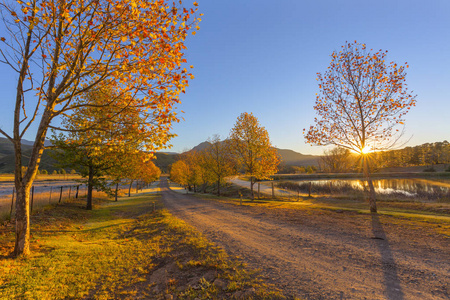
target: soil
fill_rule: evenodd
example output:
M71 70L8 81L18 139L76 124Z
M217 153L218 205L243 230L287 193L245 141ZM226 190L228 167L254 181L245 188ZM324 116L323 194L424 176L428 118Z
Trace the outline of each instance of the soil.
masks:
M266 280L280 288L289 300L297 297L305 299L450 299L450 237L448 233L448 224L430 224L391 216L360 214L349 211L313 209L307 207L300 209L271 209L255 206L240 206L173 192L168 187L164 178L161 182L162 199L165 205L172 213L195 227L214 243L223 248L231 255L238 256L251 267L259 269Z

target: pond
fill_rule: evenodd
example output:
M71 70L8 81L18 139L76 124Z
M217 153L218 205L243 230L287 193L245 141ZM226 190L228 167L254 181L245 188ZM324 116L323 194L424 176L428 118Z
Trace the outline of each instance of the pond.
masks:
M404 179L390 178L388 179L373 179L374 186L377 193L382 193L386 194L395 193L401 193L409 196L413 196L416 194L435 194L450 193L450 179L434 179L412 178ZM295 181L290 180L290 182L302 183L307 182L312 182L314 185L327 186L331 185L335 187L341 187L339 186L349 185L355 189L362 190L366 184L366 180L356 179L332 179L328 180L313 180L307 181L303 180Z

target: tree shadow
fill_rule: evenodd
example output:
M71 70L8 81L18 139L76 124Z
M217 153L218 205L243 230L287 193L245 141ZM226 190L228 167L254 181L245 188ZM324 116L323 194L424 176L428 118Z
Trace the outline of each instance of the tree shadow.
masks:
M381 260L384 278L384 282L387 296L387 299L404 300L404 295L400 284L400 280L398 274L397 266L394 259L389 242L384 231L381 223L380 223L378 214L373 213L371 214L372 220L372 231L373 235L372 239L374 239L379 251L381 256Z

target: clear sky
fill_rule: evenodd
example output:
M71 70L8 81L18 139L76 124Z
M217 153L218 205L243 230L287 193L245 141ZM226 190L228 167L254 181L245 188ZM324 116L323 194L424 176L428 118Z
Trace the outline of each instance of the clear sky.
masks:
M318 91L316 73L325 71L331 61L330 54L341 47L346 41L356 41L366 44L368 48L388 50L387 60L402 64L406 61L410 65L406 79L408 86L417 96L418 104L406 118L406 138L412 137L407 145L413 145L450 139L450 0L419 1L415 0L388 1L318 0L305 1L297 0L198 0L199 12L204 14L199 31L187 41L187 59L189 65L195 65L193 71L195 78L181 99L183 103L179 107L185 120L175 125L173 132L179 135L172 140L173 148L167 151L179 152L193 147L215 134L226 138L241 112L252 112L268 131L275 147L289 149L306 154L321 154L324 148L308 146L301 131L313 124L315 95ZM0 127L9 132L12 124L12 102L16 80L5 65L0 65ZM30 134L24 138L33 140L34 136Z
M181 109L185 111L184 120L173 128L178 135L173 141L173 151L191 148L214 134L226 137L241 112L253 112L260 122L268 131L273 144L280 148L287 148L302 153L321 154L323 149L305 144L302 130L313 124L315 95L318 91L316 73L325 71L331 60L330 55L347 41L356 41L367 44L368 48L388 50L387 60L410 65L406 80L409 87L417 96L418 104L406 118L406 139L412 136L408 144L413 145L450 139L450 0L428 1L406 0L375 1L319 0L312 1L286 0L271 1L263 0L199 0L199 11L204 14L198 33L188 41L188 62L195 66L194 73L195 77L182 100Z

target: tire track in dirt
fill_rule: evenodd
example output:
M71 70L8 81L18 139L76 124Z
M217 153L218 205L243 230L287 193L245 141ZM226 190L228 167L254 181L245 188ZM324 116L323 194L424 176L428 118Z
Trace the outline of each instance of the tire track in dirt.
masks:
M226 250L229 254L239 256L252 267L261 269L263 276L282 290L288 298L299 297L309 299L448 299L450 286L449 279L450 259L448 241L440 241L432 245L428 241L415 240L413 244L403 243L384 231L377 218L372 220L371 228L364 230L348 227L347 223L322 215L304 215L294 223L281 218L266 210L249 207L242 207L201 199L188 195L176 193L168 189L167 182L162 180L161 185L163 201L168 209L175 215L188 222L202 232L212 241Z

